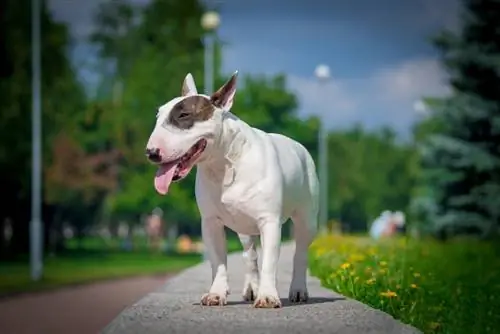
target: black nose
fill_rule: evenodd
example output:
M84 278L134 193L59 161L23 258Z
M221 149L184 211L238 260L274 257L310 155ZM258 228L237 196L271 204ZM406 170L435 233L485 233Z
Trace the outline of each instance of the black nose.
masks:
M159 162L161 161L161 157L159 149L155 148L147 148L146 151L146 155L149 160L153 162Z

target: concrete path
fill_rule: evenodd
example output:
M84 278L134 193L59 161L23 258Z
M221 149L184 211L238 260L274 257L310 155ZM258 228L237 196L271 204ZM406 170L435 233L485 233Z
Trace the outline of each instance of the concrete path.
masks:
M222 333L227 334L260 333L264 334L271 333L301 334L305 333L374 334L394 334L421 333L414 328L400 323L387 314L369 307L361 303L346 298L322 287L317 279L309 277L308 284L310 303L303 305L292 305L284 298L282 309L254 309L247 303L242 301L241 294L244 266L239 253L228 256L228 264L231 293L228 304L223 307L202 307L199 303L201 295L210 287L211 275L210 267L206 262L185 271L168 281L165 285L122 312L118 317L103 330L104 334L150 333L173 334ZM280 296L287 296L291 277L294 244L283 245L280 257L278 280Z
M0 333L7 334L90 334L96 334L123 310L148 293L155 290L164 283L169 275L160 275L149 277L137 277L64 288L53 291L26 294L0 300Z

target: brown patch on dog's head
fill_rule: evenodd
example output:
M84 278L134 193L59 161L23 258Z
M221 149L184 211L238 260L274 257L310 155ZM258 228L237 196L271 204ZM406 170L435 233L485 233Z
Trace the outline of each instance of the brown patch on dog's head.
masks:
M205 97L197 95L189 96L184 99L175 105L166 121L170 124L180 129L186 130L192 128L196 122L206 121L212 117L215 108L209 100Z

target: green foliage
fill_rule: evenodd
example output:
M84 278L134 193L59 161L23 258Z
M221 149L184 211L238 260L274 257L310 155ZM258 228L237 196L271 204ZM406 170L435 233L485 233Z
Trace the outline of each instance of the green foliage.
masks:
M27 249L28 241L27 232L30 212L31 131L31 15L30 2L22 2L7 0L0 5L0 51L1 55L0 70L0 162L1 169L0 180L3 192L10 195L3 202L0 217L0 226L7 216L14 222L12 243L16 249L22 250ZM53 159L52 145L55 139L63 129L70 131L75 115L84 110L85 98L83 90L76 77L75 72L66 54L71 42L66 25L54 22L46 7L42 5L41 22L42 29L41 46L43 55L41 59L42 73L41 84L42 98L41 102L43 131L42 154L43 161L46 166L51 164ZM50 182L43 185L45 194L50 193ZM50 210L43 210L45 220L50 220ZM0 248L3 241L1 237Z
M498 245L493 242L480 242L468 240L458 240L445 244L430 240L393 239L377 242L363 238L346 236L325 236L316 240L311 247L310 258L310 268L313 275L319 277L323 285L349 297L353 298L390 314L397 319L414 326L426 333L489 333L500 327L500 318L496 311L500 306L500 302L497 297L500 291L497 281L500 271L497 259Z
M330 197L329 207L331 216L339 217L341 221L350 223L351 230L366 230L370 223L384 210L406 210L409 204L411 192L415 181L415 170L416 162L414 158L415 154L411 146L397 141L394 133L389 129L383 129L371 133L365 131L360 127L354 127L353 129L331 133L329 140L329 163L330 175L329 179Z
M463 2L466 10L462 30L459 34L444 32L436 38L435 43L442 53L443 61L451 76L450 82L454 90L452 96L433 106L434 112L426 126L433 124L438 127L430 131L421 141L424 172L421 178L431 187L436 206L435 224L439 227L475 226L487 235L496 231L500 222L500 152L497 144L500 139L500 99L498 92L500 77L498 70L500 55L499 29L500 25L500 10L496 1L486 0L468 0ZM425 126L421 124L420 131Z

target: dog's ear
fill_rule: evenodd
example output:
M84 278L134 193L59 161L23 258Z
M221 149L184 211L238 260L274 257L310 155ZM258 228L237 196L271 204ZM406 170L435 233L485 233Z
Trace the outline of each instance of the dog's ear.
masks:
M225 111L229 111L232 106L234 97L236 90L236 86L238 71L235 71L231 77L219 90L212 94L211 99L212 104L217 107Z
M182 87L182 96L196 95L197 93L197 89L195 84L194 79L191 73L188 73L185 78Z

